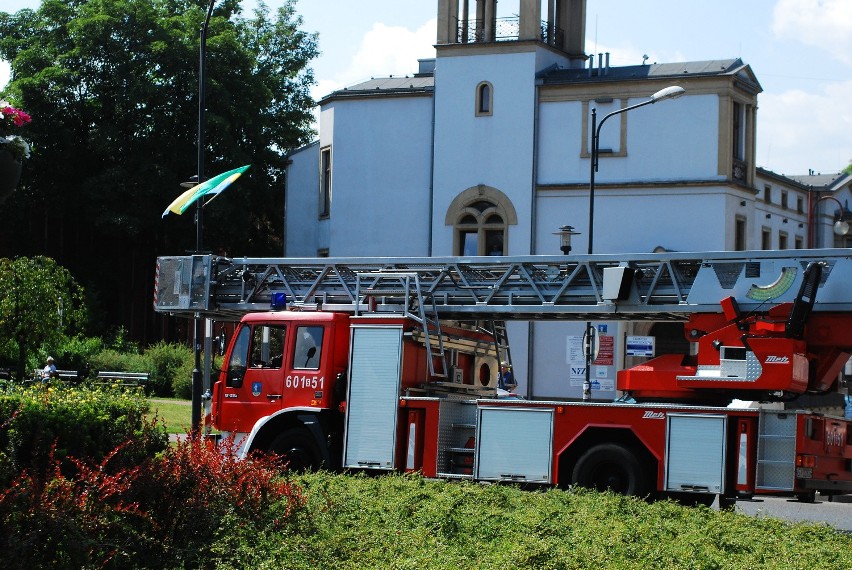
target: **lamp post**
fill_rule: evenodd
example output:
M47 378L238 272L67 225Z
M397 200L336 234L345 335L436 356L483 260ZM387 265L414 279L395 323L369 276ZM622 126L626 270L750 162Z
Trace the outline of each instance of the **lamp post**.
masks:
M591 127L592 137L590 159L589 210L589 221L588 254L593 254L594 224L595 174L598 169L600 131L603 125L610 117L660 101L678 97L684 93L685 89L679 86L669 86L654 93L648 100L613 111L606 115L597 123L596 107L592 109L592 118ZM582 398L585 402L591 400L591 382L590 373L595 333L591 322L587 321L584 337L585 367L585 375Z
M839 217L833 226L833 230L834 234L841 237L848 235L852 227L848 221L844 220L844 214L846 209L838 199L832 196L822 196L815 201L817 205L824 200L832 200L838 204L839 210Z
M216 0L210 0L204 21L200 28L198 96L197 157L197 184L202 183L205 179L204 172L205 150L205 86L206 64L206 45L208 29L214 6ZM197 312L194 316L194 368L192 374L192 388L191 425L192 433L196 435L201 434L202 382L201 357L202 327L201 315ZM196 202L195 216L196 232L196 241L195 248L196 254L201 254L203 247L203 200L199 198Z

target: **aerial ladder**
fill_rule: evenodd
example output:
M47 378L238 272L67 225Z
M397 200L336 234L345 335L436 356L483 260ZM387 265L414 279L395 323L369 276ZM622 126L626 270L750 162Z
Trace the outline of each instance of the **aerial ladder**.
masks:
M815 493L852 493L852 420L812 412L724 407L731 398L784 401L802 394L840 392L840 371L852 351L852 251L834 250L635 254L574 256L313 259L233 258L205 255L159 258L155 292L155 310L181 316L238 322L212 391L211 424L234 440L241 455L258 449L282 454L292 467L418 471L427 476L549 485L579 485L643 496L670 496L693 503L776 492L811 499ZM664 354L617 373L617 387L625 396L614 402L532 401L494 390L489 361L509 359L506 322L543 321L681 322L693 349L690 354ZM272 357L281 348L282 361Z
M682 321L687 340L698 344L698 355L665 355L634 370L619 371L619 388L644 401L720 401L753 393L756 399L783 400L805 392L822 393L836 389L839 372L852 351L852 337L845 329L852 319L852 252L845 249L553 256L313 259L271 258L228 258L210 255L160 257L157 264L156 311L233 321L248 313L275 309L320 310L353 314L403 314L420 323L428 346L438 358L427 358L431 376L446 378L447 366L441 341L441 322L453 321L476 324L493 336L500 359L510 360L505 321Z

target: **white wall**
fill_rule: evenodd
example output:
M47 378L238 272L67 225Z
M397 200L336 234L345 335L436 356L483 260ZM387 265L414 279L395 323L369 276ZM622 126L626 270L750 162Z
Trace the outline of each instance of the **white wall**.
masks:
M677 251L717 251L725 249L725 223L726 189L722 187L678 188L651 187L639 189L602 189L596 186L593 253L648 253L658 246ZM580 233L572 241L574 255L586 254L588 250L589 195L588 189L571 191L541 191L537 200L537 213L538 225L536 233L537 254L559 254L559 238L552 234L562 225L571 225Z
M470 55L462 57L439 57L436 69L436 140L434 178L435 183L433 255L452 255L453 228L444 224L448 208L455 197L467 188L482 184L496 188L508 196L518 214L519 226L509 226L508 255L529 253L532 177L535 52L494 55ZM475 117L476 88L484 80L493 85L493 116Z
M317 222L318 211L319 165L319 143L314 143L290 155L291 164L287 168L286 188L285 255L292 257L313 257L320 246Z
M322 114L323 121L328 117L334 121L333 140L329 141L326 125L322 125L322 144L332 143L332 189L329 245L330 255L336 257L363 256L407 256L428 254L432 98L427 96L383 98L379 101L363 99L340 100L330 103Z
M601 155L595 179L599 182L706 180L723 180L718 173L718 96L714 94L688 95L676 99L663 101L626 112L627 126L626 157ZM590 172L589 158L581 158L583 131L582 103L578 101L548 102L540 104L539 131L538 184L572 183L588 181ZM613 115L602 124L600 147L620 151L621 115ZM617 100L612 104L603 105L592 102L589 107L598 107L598 122L602 121L606 113L620 108L621 101ZM645 99L628 99L627 105L637 104ZM591 132L586 146L591 147Z

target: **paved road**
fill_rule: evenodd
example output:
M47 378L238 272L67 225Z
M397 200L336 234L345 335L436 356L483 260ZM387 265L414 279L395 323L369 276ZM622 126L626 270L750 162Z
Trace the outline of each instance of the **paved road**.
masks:
M791 498L767 497L760 497L750 501L737 501L736 508L737 512L754 516L765 516L800 522L824 523L835 528L852 533L852 496L836 497L833 502L828 502L827 498L818 496L815 503L803 503Z

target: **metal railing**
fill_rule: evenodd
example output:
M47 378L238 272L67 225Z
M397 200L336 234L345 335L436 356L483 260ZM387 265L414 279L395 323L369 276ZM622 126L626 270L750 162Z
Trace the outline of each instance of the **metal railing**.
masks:
M510 41L516 41L520 39L520 20L517 16L494 19L494 30L487 29L486 20L476 19L465 19L457 20L457 34L456 41L463 44L474 43ZM564 35L564 30L541 21L541 41L548 44L557 46L561 45Z

